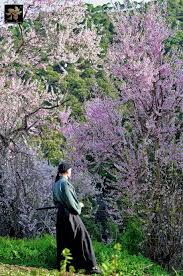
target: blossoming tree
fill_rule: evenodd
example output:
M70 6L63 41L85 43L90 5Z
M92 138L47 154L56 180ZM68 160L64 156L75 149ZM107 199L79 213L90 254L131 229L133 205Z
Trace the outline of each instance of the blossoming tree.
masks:
M39 229L39 233L45 228L46 218L43 220L40 214L35 214L35 208L48 199L48 191L51 201L51 189L52 179L48 174L52 172L52 168L45 164L45 161L36 160L35 153L31 155L32 150L29 144L29 138L40 134L45 125L49 128L57 128L57 117L58 111L62 109L65 101L64 95L48 91L48 82L37 81L32 73L34 68L44 68L45 71L48 65L60 64L60 62L78 63L85 59L90 60L90 62L97 62L100 49L99 44L100 40L96 35L94 30L86 28L84 21L86 13L86 7L80 2L67 2L60 4L56 1L39 1L33 0L24 2L24 22L15 26L3 25L0 30L0 49L1 47L0 60L1 65L0 72L0 107L1 111L0 122L0 202L1 206L0 217L0 225L4 225L0 230L0 235L8 234L9 228L14 235L33 234ZM44 179L44 175L47 176L47 180ZM37 162L41 163L37 167ZM47 173L44 171L47 167Z
M119 92L119 97L115 100L108 98L97 98L87 103L85 108L86 122L80 123L69 118L69 111L63 112L61 118L62 126L61 130L65 133L70 150L69 157L81 168L89 173L96 185L100 190L100 198L107 200L108 212L115 218L117 207L111 208L118 202L118 213L137 215L144 222L146 237L144 241L147 255L165 265L175 265L180 268L182 261L182 247L181 238L183 229L181 221L182 213L182 200L183 196L182 181L183 156L182 115L183 108L182 89L183 85L182 62L179 56L179 52L172 51L166 52L166 42L172 35L158 6L149 4L147 8L125 12L117 11L111 15L116 33L108 52L108 57L105 68L108 75L114 82ZM122 202L122 209L119 207Z

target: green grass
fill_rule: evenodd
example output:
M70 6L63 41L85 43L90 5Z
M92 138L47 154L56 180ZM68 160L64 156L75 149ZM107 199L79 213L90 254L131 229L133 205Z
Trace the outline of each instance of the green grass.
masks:
M0 237L0 275L58 275L57 271L54 270L56 262L56 245L54 237L49 235L45 235L45 236L38 238L24 240L18 239L12 239L8 238ZM119 275L128 276L164 276L169 275L166 271L162 269L159 265L155 264L146 258L141 255L130 255L127 251L123 249L118 252L114 250L114 244L109 245L105 245L97 241L93 241L94 251L95 251L97 260L100 267L112 266L112 256L116 254L117 258L115 269L116 273L123 273ZM110 276L109 271L107 275L105 276Z
M27 275L31 275L48 276L46 275L52 276L59 275L59 273L55 270L51 271L44 269L40 269L32 267L19 266L15 265L1 264L0 262L0 275L6 276L9 275L16 276Z
M48 235L43 236L45 237L30 239L15 239L5 238L0 237L0 262L3 263L17 265L31 266L47 268L54 268L55 264L56 253L55 250L56 246L54 238Z

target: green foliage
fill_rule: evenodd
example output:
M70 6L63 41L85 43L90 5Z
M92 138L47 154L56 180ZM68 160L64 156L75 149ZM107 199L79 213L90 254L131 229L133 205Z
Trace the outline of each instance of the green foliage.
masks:
M110 219L108 219L106 225L107 228L109 232L109 236L110 236L112 240L117 241L117 240L119 236L119 229L117 224L115 223Z
M93 87L98 87L101 93L109 96L113 98L113 99L117 97L117 93L115 89L110 81L106 76L103 70L94 70L88 62L84 62L80 67L79 65L79 70L70 65L68 69L68 75L61 81L67 91L70 101L65 106L71 106L72 112L72 117L81 121L85 121L84 112L84 102L91 99Z
M180 49L182 49L183 43L183 0L168 0L167 3L167 8L168 12L167 21L170 25L173 30L174 30L174 34L171 38L166 41L165 46L166 44L166 49L167 51L173 48ZM159 0L160 4L162 1L163 0Z
M98 86L100 90L101 94L106 95L112 98L112 99L116 99L118 95L118 93L111 81L108 79L103 70L98 70L95 76L97 83Z
M96 239L97 241L101 241L101 227L100 225L95 223L95 219L90 216L89 214L85 214L83 208L83 214L81 214L81 217L84 224L89 233L91 233L91 237L92 239Z
M63 273L67 271L67 265L70 264L71 260L73 259L70 251L68 248L65 248L62 252L63 257L64 255L64 259L61 263L61 272ZM69 266L69 272L73 273L75 270L73 266Z
M150 261L151 260L145 258L141 255L130 255L124 248L122 244L118 243L113 243L109 245L105 245L96 241L93 242L98 262L99 263L104 276L115 275L132 276L130 275L147 276L153 275L160 276L166 275L169 276L167 272L162 270L162 268L158 265L156 265Z
M40 156L48 160L53 166L57 166L59 164L60 160L64 158L64 151L63 151L65 143L65 140L61 132L57 130L52 130L48 129L45 125L45 127L43 130L41 137L35 137L31 139L30 144L30 145L35 147L40 148L39 155L40 153Z
M39 80L40 82L41 80L43 84L45 79L48 83L49 84L48 89L49 93L50 92L52 88L54 92L57 93L65 94L66 92L66 88L64 84L64 82L62 82L62 76L61 72L55 69L56 65L54 66L47 66L46 69L39 69L35 67L36 68L32 68L32 70L33 78Z
M76 70L72 68L70 68L68 72L69 72L62 82L65 86L68 92L70 100L67 106L71 106L72 112L72 117L74 118L78 118L79 116L80 120L84 120L83 113L84 113L83 106L84 101L89 98L91 87L93 83L92 79L88 80L88 77L83 78L82 76L82 72ZM87 67L86 70L88 69ZM90 79L90 74L89 77Z
M114 254L113 254L110 262L106 262L102 263L102 271L104 275L112 275L117 273L120 255L121 247L122 246L118 243L117 242L114 246ZM122 275L122 272L119 271L119 276Z
M43 267L48 268L53 267L55 266L55 262L56 254L55 255L56 245L55 240L50 236L49 235L45 235L44 237L24 240L18 239L2 238L1 236L0 241L0 262L10 264L15 264L29 266Z
M39 268L39 267L52 269L56 263L56 249L55 238L46 234L45 236L39 238L23 240L20 239L0 238L0 263L9 264L14 264L22 266L30 266ZM113 273L123 273L118 275L130 276L133 275L145 276L150 275L154 276L155 275L159 276L168 275L160 266L153 263L149 260L140 255L136 256L134 255L130 255L125 249L124 251L124 246L118 243L113 243L109 245L106 245L95 240L93 242L94 249L99 267L105 272L103 276L116 275L114 274L109 274L109 270ZM55 270L48 271L41 269L37 270L27 268L30 274L27 273L22 275L60 275ZM65 249L63 253L65 260L62 265L63 272L65 270L66 266L70 261L72 257L69 250ZM70 272L74 271L74 267L70 266ZM21 275L21 271L21 269L19 273L12 274L10 275ZM2 268L2 267L6 267L0 265L0 273Z
M137 254L140 252L142 252L142 244L145 238L145 234L143 232L142 226L142 222L137 218L136 217L132 217L127 220L126 226L124 230L120 236L119 235L119 240L122 244L125 250L126 249L131 254Z
M90 27L93 25L94 25L97 30L97 32L100 36L101 34L101 48L103 49L102 54L105 55L107 51L109 42L111 43L114 32L114 27L110 19L109 20L108 12L110 11L111 7L110 8L108 4L105 4L101 6L94 6L91 4L86 4L87 6L88 13L87 22L87 26Z
M168 3L168 14L169 15L168 17L170 23L171 21L172 27L177 26L181 29L183 29L183 0L169 0L167 1Z

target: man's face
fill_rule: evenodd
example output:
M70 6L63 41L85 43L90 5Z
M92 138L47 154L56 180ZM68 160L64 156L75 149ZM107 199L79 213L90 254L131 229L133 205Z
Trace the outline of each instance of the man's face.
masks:
M71 178L71 170L73 169L69 168L68 171L68 177Z

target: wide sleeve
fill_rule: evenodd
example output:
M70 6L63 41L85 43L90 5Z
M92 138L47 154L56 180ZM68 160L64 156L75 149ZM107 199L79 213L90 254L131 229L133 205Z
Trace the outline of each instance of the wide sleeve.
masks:
M79 214L80 216L81 212L81 207L77 198L75 191L71 188L67 182L65 182L63 186L62 190L64 194L64 201L67 206L68 210L71 212L75 214Z

